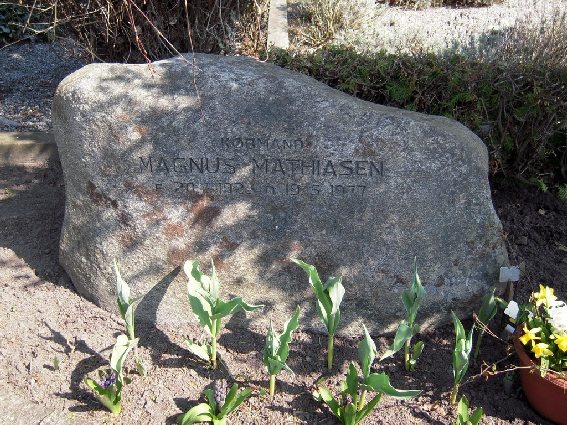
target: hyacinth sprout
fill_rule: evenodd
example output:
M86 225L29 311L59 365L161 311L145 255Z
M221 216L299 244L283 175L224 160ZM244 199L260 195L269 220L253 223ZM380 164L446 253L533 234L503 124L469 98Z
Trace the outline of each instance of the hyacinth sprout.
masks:
M248 389L240 389L235 382L229 390L226 380L215 381L212 389L207 389L202 392L205 397L207 402L198 404L185 413L178 417L178 423L181 425L189 425L202 422L212 422L213 425L226 425L228 416L237 409L245 401L252 395L252 390Z
M98 382L90 378L86 377L85 382L93 391L102 404L114 415L120 414L121 410L122 392L124 385L130 383L129 379L123 375L123 366L129 352L134 348L138 341L137 339L131 341L126 335L122 334L117 337L112 353L110 361L110 370L103 371L99 369L99 380Z

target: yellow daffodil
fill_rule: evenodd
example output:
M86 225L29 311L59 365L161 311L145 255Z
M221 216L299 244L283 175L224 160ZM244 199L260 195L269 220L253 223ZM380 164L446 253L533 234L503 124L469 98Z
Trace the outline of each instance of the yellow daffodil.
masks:
M530 341L535 345L535 341L540 339L541 338L535 335L540 332L541 328L537 327L539 328L528 329L525 323L524 322L523 331L524 329L524 334L520 337L520 341L525 345Z
M557 298L554 294L554 289L540 284L540 292L534 292L533 295L535 302L537 308L543 303L548 309L553 303Z
M553 355L552 351L548 349L549 345L544 343L538 343L533 345L532 351L535 355L536 358L539 358L543 356Z
M567 352L567 334L554 334L554 341L558 348L563 352Z

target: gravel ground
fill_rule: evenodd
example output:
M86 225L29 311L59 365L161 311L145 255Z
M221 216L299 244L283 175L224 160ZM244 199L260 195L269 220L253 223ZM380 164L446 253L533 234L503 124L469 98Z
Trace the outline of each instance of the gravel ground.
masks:
M500 4L489 7L460 8L442 7L419 10L409 10L400 8L384 7L380 8L372 24L358 30L339 35L337 41L346 43L362 50L413 51L417 50L440 51L447 49L467 50L471 47L490 45L504 35L518 23L540 26L550 22L553 17L562 17L565 25L565 11L567 11L567 0L507 0Z
M70 42L59 41L52 43L36 43L22 42L0 49L0 131L45 131L51 129L51 110L53 94L60 81L67 75L83 66L86 62L79 54L79 50Z

